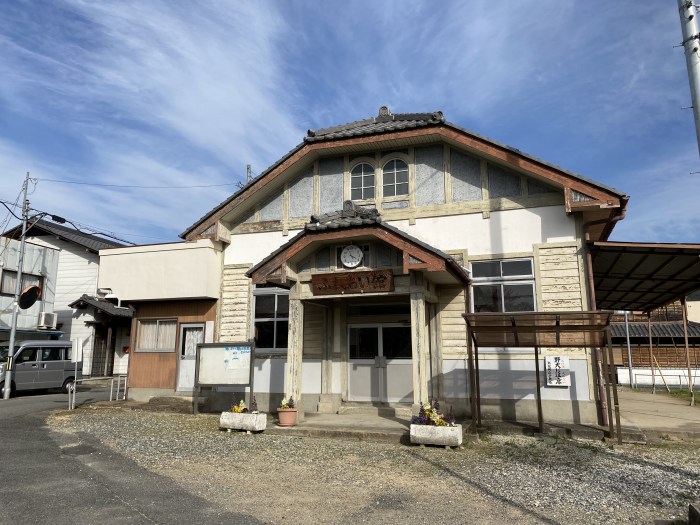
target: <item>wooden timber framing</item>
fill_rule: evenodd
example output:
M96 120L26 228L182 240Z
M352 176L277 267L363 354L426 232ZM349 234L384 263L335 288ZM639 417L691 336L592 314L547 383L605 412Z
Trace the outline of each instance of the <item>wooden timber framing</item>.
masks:
M535 159L448 124L441 124L436 126L342 139L304 143L262 175L201 219L180 235L187 240L216 236L217 232L216 224L244 203L259 200L273 190L284 190L285 183L279 181L286 175L299 173L298 166L314 165L313 174L319 173L316 160L321 157L336 155L341 156L354 151L358 152L370 146L376 151L410 146L409 159L412 160L412 146L434 143L447 144L522 174L533 176L563 189L566 211L607 208L622 208L626 202L625 196ZM587 200L573 200L572 192L585 196ZM446 194L446 203L439 206L446 207L464 203L450 203ZM414 210L416 201L409 196ZM491 210L481 210L486 217ZM416 179L411 168L409 177ZM482 175L486 163L482 159ZM280 229L285 230L291 227L281 225ZM483 200L476 202L483 208ZM536 197L550 197L545 194ZM343 166L348 168L347 160Z
M287 245L250 270L247 275L251 277L254 285L269 282L286 283L287 279L286 271L287 263L311 244L336 241L348 242L357 239L375 238L388 244L403 252L402 274L408 274L410 270L426 270L430 272L447 272L453 275L457 282L469 280L468 275L452 259L442 257L395 231L383 225L375 224L335 230L315 231L306 231L289 241Z

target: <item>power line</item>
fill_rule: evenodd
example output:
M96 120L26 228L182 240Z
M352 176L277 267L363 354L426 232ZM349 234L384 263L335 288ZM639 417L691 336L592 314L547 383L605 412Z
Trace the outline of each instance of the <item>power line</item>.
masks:
M235 183L229 183L205 185L177 186L156 186L132 185L104 184L78 181L74 181L50 179L37 179L38 181L68 184L102 187L128 188L143 189L183 189L204 188L230 186L237 184Z

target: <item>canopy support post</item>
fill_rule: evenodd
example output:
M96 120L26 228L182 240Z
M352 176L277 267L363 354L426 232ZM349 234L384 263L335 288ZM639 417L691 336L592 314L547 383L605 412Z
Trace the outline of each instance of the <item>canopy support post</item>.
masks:
M539 432L540 434L544 433L543 412L542 410L541 389L540 367L539 365L539 348L537 345L534 347L535 353L535 361L536 383L536 400L537 406L538 424Z

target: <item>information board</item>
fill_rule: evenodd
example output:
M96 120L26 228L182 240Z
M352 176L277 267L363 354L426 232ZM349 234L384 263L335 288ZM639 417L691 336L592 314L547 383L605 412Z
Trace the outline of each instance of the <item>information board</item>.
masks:
M243 385L252 387L254 355L254 342L247 341L245 342L227 342L208 344L198 344L197 350L195 382L197 386Z
M546 385L550 387L567 387L571 386L570 367L569 357L565 356L545 356Z

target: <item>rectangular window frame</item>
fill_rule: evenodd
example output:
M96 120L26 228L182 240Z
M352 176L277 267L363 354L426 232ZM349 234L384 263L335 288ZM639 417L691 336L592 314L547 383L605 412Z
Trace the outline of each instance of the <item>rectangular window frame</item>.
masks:
M16 282L17 271L3 268L0 273L0 296L10 297L14 297L16 291L15 286L12 286L12 290L5 290L5 279L11 275L14 275L14 281ZM37 285L43 292L44 276L33 274L25 272L22 272L22 284L20 288L20 291L31 285Z
M137 330L135 343L135 352L142 353L174 353L177 351L178 343L178 332L179 324L177 318L139 318L137 321ZM174 335L172 348L167 347L163 348L158 347L159 330L156 329L156 348L141 347L141 339L144 323L148 322L148 323L156 321L156 327L165 322L174 322Z
M471 287L471 306L472 312L475 312L475 301L474 292L477 287L482 286L498 286L500 289L500 313L521 312L517 310L506 310L506 300L505 287L512 285L530 285L532 290L533 311L538 311L534 265L533 259L528 257L521 257L509 259L478 260L470 262L470 271L473 283ZM494 263L499 262L500 276L478 277L474 275L474 265L481 263ZM530 264L530 274L524 274L508 275L504 276L503 263L514 262L523 262L526 261Z
M279 340L278 335L280 324L286 322L288 331L289 316L283 317L278 314L279 296L289 296L289 290L277 287L257 287L253 290L252 321L252 325L251 330L254 335L256 346L256 353L286 355L288 346L283 347L278 345ZM259 346L258 340L255 336L256 332L256 325L260 322L273 322L273 347L267 347ZM274 317L257 317L256 310L256 304L257 298L263 296L275 296Z

